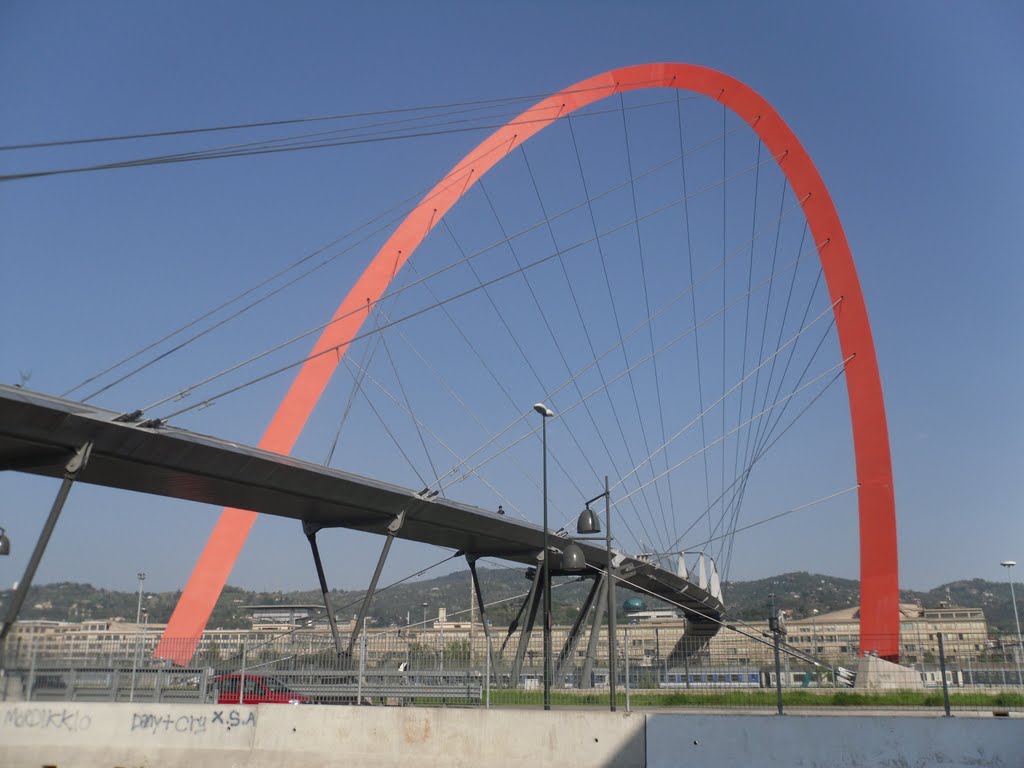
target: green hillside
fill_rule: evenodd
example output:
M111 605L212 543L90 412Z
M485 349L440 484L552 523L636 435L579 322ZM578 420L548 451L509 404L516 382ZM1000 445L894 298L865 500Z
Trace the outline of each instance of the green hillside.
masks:
M857 605L859 598L858 581L804 572L794 572L759 580L727 582L724 586L728 617L753 621L766 616L772 592L779 607L791 610L795 619ZM436 616L438 607L446 607L450 617L468 609L470 597L469 571L462 571L427 580L408 582L379 590L370 613L376 626L389 626L421 621L425 606L428 619ZM21 618L78 621L89 619L136 619L137 593L97 589L88 584L58 583L34 586L30 591ZM1012 632L1014 624L1008 584L975 579L941 585L927 592L901 591L903 602L918 602L925 607L936 607L945 600L961 606L982 607L993 629ZM319 591L256 592L228 586L221 595L208 626L239 629L248 625L248 606L260 604L321 604ZM495 624L506 624L512 619L529 585L524 568L479 568L479 573L487 602L495 604L487 610ZM570 623L590 584L559 577L553 591L553 610L555 623ZM144 593L143 604L152 623L164 623L169 619L180 592ZM330 598L340 618L348 618L357 611L362 592L335 590ZM13 593L0 591L0 605L6 605ZM656 601L647 600L649 608L666 607ZM630 593L621 592L620 605Z

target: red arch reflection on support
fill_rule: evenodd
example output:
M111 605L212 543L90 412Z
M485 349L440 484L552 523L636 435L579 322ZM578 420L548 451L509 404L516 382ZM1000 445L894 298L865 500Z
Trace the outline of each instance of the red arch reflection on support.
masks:
M435 186L394 232L347 295L313 349L312 355L337 347L339 353L314 356L302 366L258 446L284 454L289 453L347 348L347 341L356 336L368 313L356 311L379 299L398 271L438 221L478 179L507 154L558 118L617 92L668 86L696 92L719 101L743 119L776 157L802 207L819 252L832 302L843 301L836 323L843 358L855 357L847 363L846 373L859 491L861 602L861 652L876 651L885 658L899 657L898 569L894 498L889 444L881 384L870 326L853 259L834 204L811 159L786 123L760 95L734 78L707 68L688 64L660 63L624 67L590 78L538 103L485 140ZM204 550L166 629L156 655L187 663L255 520L255 512L225 508Z

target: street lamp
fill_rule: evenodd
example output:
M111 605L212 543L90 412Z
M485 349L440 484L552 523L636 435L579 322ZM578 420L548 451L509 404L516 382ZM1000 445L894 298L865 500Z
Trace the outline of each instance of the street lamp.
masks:
M603 497L605 501L606 528L604 537L606 544L606 570L609 654L609 673L610 711L616 711L616 609L615 586L612 570L613 564L611 548L610 501L609 478L605 475L605 491L587 502L577 521L577 534L598 534L601 530L599 517L589 506Z
M1007 569L1007 571L1011 594L1011 601L1013 605L1018 641L1015 656L1016 665L1018 673L1018 685L1024 684L1024 679L1022 675L1020 657L1022 650L1024 650L1024 644L1022 644L1021 630L1018 611L1016 603L1011 569L1016 565L1016 561L1012 560L1005 560L999 564Z
M537 403L532 407L542 418L542 445L543 459L542 463L543 507L543 596L544 600L543 645L543 702L544 710L551 710L551 594L548 517L546 421L555 415L544 403Z

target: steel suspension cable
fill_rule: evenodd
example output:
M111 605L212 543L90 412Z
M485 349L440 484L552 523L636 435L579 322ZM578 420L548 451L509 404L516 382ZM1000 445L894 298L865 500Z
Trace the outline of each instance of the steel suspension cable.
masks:
M297 143L290 145L188 154L147 156L129 160L5 174L0 174L0 182L13 182L53 176L162 165L240 157L246 157L316 149L408 140L477 131L493 130L514 125L526 125L539 122L550 123L549 118L531 118L500 123L486 123L474 126L441 128L437 130L423 130L393 135L388 130L340 139ZM579 114L580 117L604 114L615 110L594 110ZM654 102L643 107L657 106Z
M652 463L655 456L666 450L670 444L696 424L704 416L720 404L724 403L730 395L743 386L747 380L754 376L757 370L767 364L771 359L780 354L814 326L821 319L833 311L838 302L826 309L784 343L755 369L744 374L742 378L726 391L703 411L692 419L671 437L647 456L640 464ZM639 465L632 470L631 474L639 470ZM734 300L731 305L735 306L738 301Z
M756 407L760 376L760 363L763 358L768 316L770 310L773 294L774 285L769 288L761 325L761 336L758 355L759 368L755 380L754 391L752 396L750 413L753 414ZM775 269L781 232L781 219L776 225L776 232L770 269ZM733 509L733 520L729 526L734 527L739 514L746 485L744 481L739 500L734 506L731 499L730 505ZM745 440L743 465L747 465L749 457L751 429L747 429ZM785 204L785 194L789 182L783 177L780 198L780 212ZM784 314L778 338L780 341L785 328L786 315ZM798 270L793 270L791 284L791 291L795 280ZM798 253L802 252L804 240L802 236L798 249ZM735 459L733 477L737 477L737 469ZM743 399L741 395L740 412L742 418L743 404ZM757 428L759 432L762 422L758 421ZM803 232L806 236L806 220ZM744 350L746 350L746 334L745 336ZM777 358L773 358L773 369ZM739 441L735 443L738 450ZM744 366L746 360L744 351ZM759 152L761 144L759 141Z
M353 364L348 358L343 358L341 362L355 383L358 390L363 396L374 415L378 420L402 456L413 471L422 486L427 486L426 481L388 425L376 406L363 388L361 379L367 377L364 370L361 377L357 377L357 372L352 370Z
M744 330L740 370L742 375L746 370L746 365L750 315L750 298L748 294L745 304L744 325ZM756 229L758 192L760 173L760 168L755 172L754 189L754 197L752 209L751 230L752 236ZM748 277L747 281L748 289L752 281L753 271L754 245L752 240L750 248L748 262ZM737 417L737 423L743 418L745 387L745 382L740 389ZM734 441L734 463L732 473L733 478L737 477L740 439ZM759 163L762 147L762 142L759 138L757 146L757 159ZM770 301L770 289L767 306ZM749 428L746 433L749 437Z
M465 400L447 381L432 363L424 356L399 327L395 330L408 347L432 373L446 391L459 406L463 410L468 414L488 436L493 435L479 416L469 405ZM528 481L540 492L542 486L521 464L514 455L510 455L510 459ZM567 478L572 482L572 476L566 473ZM551 505L557 509L557 505L552 500ZM509 396L510 402L514 405L515 401ZM382 313L386 320L388 315ZM556 458L556 464L561 467ZM462 331L456 325L457 330ZM581 492L577 485L577 491Z
M419 427L427 431L431 438L452 455L456 461L461 461L459 455L428 426L420 420L399 401L397 397L369 372L363 371L365 377L396 405L399 409L406 413ZM474 472L478 479L524 520L529 520L508 498L499 491L482 475L478 472ZM428 483L421 478L424 486L430 488L439 484L436 478L433 483ZM344 363L349 366L356 365L354 362L343 359ZM444 489L439 487L439 491L443 494Z
M727 250L727 190L723 184L722 189L722 248L723 258ZM726 381L726 349L727 331L726 316L723 310L722 319L722 382L723 389ZM726 445L723 440L721 455L721 489L724 493L725 481ZM722 141L722 179L727 176L727 141ZM723 269L722 276L722 304L724 309L727 295L726 290L726 273ZM724 132L727 126L727 119L728 109L723 102L722 109L722 127ZM721 429L725 435L726 419L725 407L721 413Z
M485 285L471 260L466 263L513 344L546 397L548 389L498 306L490 290ZM442 305L441 310L455 328L492 379L503 393L515 412L520 413L521 403L517 403L490 366L485 362L482 355L454 319L446 306ZM465 257L465 251L445 217L441 221L460 254ZM574 486L582 498L587 498L570 474L565 469L557 457L553 456L556 465ZM582 447L572 430L567 428L572 440L581 454L583 454ZM434 301L439 301L436 294L427 282L427 289Z
M194 326L278 279L312 259L376 223L396 210L403 210L405 206L430 192L429 187L409 196L402 201L349 231L300 258L288 266L172 331L140 348L107 368L87 378L60 395L66 397L82 387L107 374ZM325 261L332 261L365 243L406 216L403 212L400 216L391 219L342 251L326 257ZM466 168L457 173L451 182L427 197L424 202L448 190L452 185L460 183L470 169ZM292 280L283 287L289 287L318 270L324 264L319 264L302 273L298 279ZM256 305L275 295L276 291L253 302L232 316L229 321ZM178 351L210 331L205 331L194 335L178 346L174 351ZM154 360L137 370L142 370L157 360ZM225 324L220 322L217 327Z
M684 199L683 210L686 233L687 257L690 282L694 283L693 253L692 235L689 211L686 176L686 159L682 152L684 144L681 108L681 101L677 92L676 114L680 149L681 179L682 192ZM704 412L704 401L700 350L699 333L694 333L694 344L697 380L698 402L701 412ZM706 452L703 457L706 502L710 506L710 485L708 459ZM691 297L691 317L693 326L697 326L696 303L696 296L694 293ZM706 445L707 439L704 419L702 415L700 424L701 438L701 443ZM675 533L678 540L678 530Z
M607 385L609 386L627 375L628 371L646 363L654 356L677 344L695 332L697 328L690 328L675 337L660 347L653 353L634 363L630 369L622 371L608 381ZM596 388L567 407L561 408L554 418L563 418L574 409L603 390L605 385L596 387ZM705 325L723 313L726 309L737 304L743 299L743 294L725 308L716 311L702 321L700 325ZM529 433L502 448L501 452L508 450L516 444L522 441L541 428L537 426ZM511 424L498 435L506 433L510 428L524 419L525 414ZM777 275L771 276L753 289L758 291L769 280L774 279ZM482 466L495 458L496 454L476 465L476 467ZM469 456L472 458L488 446L486 444ZM796 262L783 269L776 274L780 274L786 269L791 268ZM592 361L586 368L595 365L597 361ZM582 371L574 375L573 380L581 375ZM568 386L570 382L566 382L559 390ZM608 354L616 347L614 347L604 354ZM613 486L618 488L621 482ZM449 472L445 477L453 473ZM631 493L637 493L638 489ZM705 450L710 446L705 446Z
M644 326L666 312L677 302L692 292L703 283L711 279L719 270L724 268L726 262L720 262L705 273L702 277L680 292L651 316L640 323L624 336L621 341L609 347L606 351L572 375L574 379L580 377L631 338L643 330ZM670 342L668 346L677 343L691 333L695 333L703 325L708 323L720 314L721 309L695 325ZM517 419L500 431L493 440L477 449L467 458L473 458L526 417L521 414ZM566 388L573 382L570 378L548 394L553 397ZM746 243L738 248L728 258L736 255L746 249ZM799 207L798 203L782 215L787 215ZM646 360L641 360L630 368L643 364ZM458 468L458 466L445 475L452 475ZM759 289L763 283L753 289ZM796 264L799 258L790 265ZM767 279L774 279L773 275ZM737 301L743 298L741 295Z
M749 475L754 465L767 454L770 450L811 408L845 372L844 367L831 379L827 383L800 411L785 428L785 429L768 444L755 456L750 465L746 468L744 476ZM714 506L718 504L721 498L714 500L702 514L696 518L680 537L675 541L670 549L675 550L679 548L683 539L704 517L710 514ZM732 483L736 486L740 481L740 477ZM726 493L730 491L732 487L726 489Z
M635 227L636 240L640 266L640 274L646 312L649 316L651 312L646 268L640 224L637 220ZM619 95L621 117L627 166L627 177L633 178L631 153L624 95L621 91ZM665 427L663 405L656 356L652 361L653 374L662 440L665 440ZM641 413L635 387L632 389L645 451L650 452L649 442L644 420ZM666 541L670 536L658 483L654 483L654 488L659 502ZM635 183L630 182L630 191L634 220L639 217ZM653 335L653 324L647 324L650 349L652 353L655 347ZM670 507L674 515L671 478L666 478L670 500ZM630 455L631 464L634 461ZM631 386L634 381L630 378Z
M376 116L428 111L478 105L512 103L547 98L557 93L573 94L606 89L606 85L593 87L547 92L539 94L522 95L460 101L437 104L344 113L330 115L236 123L171 130L132 133L93 137L84 137L0 146L0 151L22 150L84 144L115 142L142 139L217 132L351 119Z
M565 279L579 320L589 347L592 356L596 356L596 352L571 281L563 259L559 257L558 261ZM591 423L608 457L615 475L621 477L621 471L590 409L588 404L585 409ZM522 154L532 185L533 189L543 216L547 217L547 212L534 174L524 147L520 146ZM571 375L572 370L551 327L546 314L542 310L531 285L530 290L556 347L568 373ZM627 440L616 407L606 388L605 393L612 410L613 415L630 462L633 462L632 454ZM649 499L644 493L643 499L653 526L657 534L657 526L653 516ZM553 247L558 251L558 244L552 228L549 223L547 231ZM600 377L604 382L604 374L599 365L595 367ZM583 396L578 384L574 384L579 396ZM595 472L595 481L600 482L600 475ZM647 533L645 524L641 523Z
M365 310L359 308L325 322L274 346L265 351L151 404L142 410L148 410L176 399L182 394L191 391L317 332L351 315ZM398 289L385 293L373 303L378 303L416 286L424 281L437 276L505 244L506 240L501 240L431 273ZM699 196L752 170L752 168L740 172L730 179L713 183L692 194L691 197ZM650 218L680 203L680 200L675 200L646 214L644 218ZM545 222L538 222L512 235L512 238L521 237L545 225ZM526 267L530 268L551 260L561 255L554 253ZM602 234L601 237L607 236L628 226L632 223L626 222ZM561 212L557 217L566 216L586 203L580 203ZM567 250L573 250L593 242L597 238L590 238L576 244ZM353 338L319 354L324 354L344 346L360 337ZM489 285L518 273L517 269L488 283ZM625 184L619 184L598 196L603 197L613 192ZM300 365L310 358L305 358L292 364L283 370ZM444 301L461 298L461 293Z
M845 365L853 359L852 355L828 369L824 371L790 394L783 399L772 404L776 406L789 399L831 373L838 369L842 369ZM688 462L693 458L729 437L749 422L744 422L697 451L691 453L688 457L674 465L669 471L674 471ZM625 500L625 495L615 502Z

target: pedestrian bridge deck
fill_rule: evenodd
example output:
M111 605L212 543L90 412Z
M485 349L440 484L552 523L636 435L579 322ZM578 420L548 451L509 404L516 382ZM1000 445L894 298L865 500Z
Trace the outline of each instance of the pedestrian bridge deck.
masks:
M544 545L542 527L442 497L424 498L407 488L168 425L153 427L116 421L120 413L8 385L0 385L0 468L60 478L72 453L86 443L93 443L89 462L78 478L81 482L286 517L323 527L341 527L384 534L392 521L404 510L406 516L397 537L478 555L535 565ZM710 635L716 631L723 606L711 593L651 561L612 553L620 586L666 599L681 607L689 619ZM581 541L588 565L604 570L608 561L604 547ZM558 535L552 537L553 546L560 549L570 540Z

